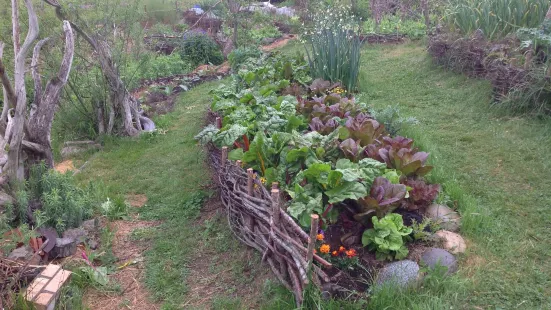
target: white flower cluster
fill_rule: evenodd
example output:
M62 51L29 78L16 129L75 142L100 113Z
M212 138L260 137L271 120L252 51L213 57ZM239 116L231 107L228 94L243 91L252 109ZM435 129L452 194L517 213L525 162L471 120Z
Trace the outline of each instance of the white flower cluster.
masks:
M352 11L352 7L348 5L334 5L316 11L311 18L312 22L309 25L303 24L303 28L304 30L303 35L305 38L316 35L320 35L325 31L330 31L335 33L344 31L350 33L358 33L360 29L360 18L351 13Z

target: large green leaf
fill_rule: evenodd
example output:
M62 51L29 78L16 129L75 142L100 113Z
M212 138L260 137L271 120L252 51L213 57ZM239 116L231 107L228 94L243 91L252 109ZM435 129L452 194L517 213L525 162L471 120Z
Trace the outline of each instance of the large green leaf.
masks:
M213 141L216 145L220 147L225 146L230 146L247 132L247 128L243 126L237 124L233 124L228 128L219 132L214 136Z
M329 197L329 203L334 203L341 202L347 199L353 199L355 200L367 196L367 188L362 183L356 182L347 182L324 193Z

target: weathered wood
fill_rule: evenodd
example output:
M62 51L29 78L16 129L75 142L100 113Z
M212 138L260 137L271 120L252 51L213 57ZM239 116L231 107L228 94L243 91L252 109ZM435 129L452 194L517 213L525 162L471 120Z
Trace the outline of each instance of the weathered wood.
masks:
M228 148L229 147L226 146L222 147L221 160L221 164L222 168L226 166L226 164L228 156Z
M5 170L12 180L24 181L24 170L19 168L22 161L21 147L24 134L24 128L26 120L27 102L27 95L25 85L25 61L33 43L37 39L39 31L38 19L33 7L31 0L24 0L27 8L28 18L28 30L26 38L23 44L20 48L15 57L14 84L14 91L16 95L16 99L15 114L13 120L12 138L9 145L8 158L8 162L6 163ZM14 20L14 34L19 24L19 20Z
M316 239L318 230L319 222L319 215L315 214L311 214L311 225L309 239L308 243L307 262L307 272L309 272L312 264L313 258Z
M253 196L253 183L254 173L252 168L248 168L247 171L248 178L247 179L247 193L249 196Z

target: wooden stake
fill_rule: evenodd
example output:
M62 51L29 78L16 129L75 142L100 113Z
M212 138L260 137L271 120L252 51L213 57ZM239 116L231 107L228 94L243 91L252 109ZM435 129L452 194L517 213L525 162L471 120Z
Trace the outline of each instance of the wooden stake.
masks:
M247 171L248 178L247 181L247 193L249 196L253 196L253 181L254 175L253 170L252 168L248 168Z
M309 273L312 265L314 250L317 235L319 223L319 215L315 214L311 214L311 226L309 239L308 243L307 260L307 273Z
M273 182L272 185L272 189L278 189L279 183L277 182Z
M222 127L222 121L221 117L217 117L216 120L216 125L218 129L221 129Z
M223 148L222 146L221 163L221 167L223 168L225 167L228 156L228 148L229 147L225 146Z
M280 218L280 214L279 195L279 189L272 189L271 191L271 195L273 203L272 205L273 211L272 209L273 223L276 228L277 227L279 226Z

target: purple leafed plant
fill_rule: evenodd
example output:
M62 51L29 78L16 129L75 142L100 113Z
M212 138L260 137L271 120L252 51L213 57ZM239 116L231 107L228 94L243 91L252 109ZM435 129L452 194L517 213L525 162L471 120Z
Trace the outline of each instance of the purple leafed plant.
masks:
M399 136L393 138L387 137L383 137L381 142L376 142L367 146L364 153L369 157L386 163L389 169L396 169L402 172L403 175L407 177L412 176L423 176L432 170L432 166L425 165L429 155L429 153L423 152L419 152L418 149L413 147L413 140Z
M402 207L410 211L418 210L419 209L423 209L430 205L436 198L441 189L440 184L427 184L424 180L410 178L403 180L403 184L413 189L409 190L409 197L402 202Z
M407 189L405 185L401 184L392 184L390 181L383 177L377 177L373 183L370 192L370 196L358 200L360 207L359 212L354 217L354 219L361 222L365 222L370 218L375 215L380 219L397 208L405 197L407 193Z
M314 117L316 118L313 118L309 125L310 129L319 133L323 135L327 135L334 131L339 125L338 122L333 119L328 119L325 123L318 117Z
M364 113L360 113L354 117L349 116L346 122L345 126L348 131L349 135L348 137L354 140L359 142L362 147L372 144L380 140L385 135L384 126L372 118L369 114Z

